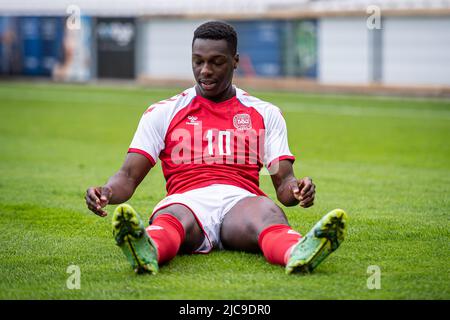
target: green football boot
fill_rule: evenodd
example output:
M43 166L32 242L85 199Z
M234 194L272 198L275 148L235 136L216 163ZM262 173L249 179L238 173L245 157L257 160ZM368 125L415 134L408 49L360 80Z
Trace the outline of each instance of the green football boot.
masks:
M144 225L137 212L128 204L121 204L115 209L112 220L113 234L116 243L122 250L136 273L146 273L156 274L159 269L157 255L157 250L154 242L148 235L145 229Z
M346 227L347 214L342 209L336 209L323 216L322 218L295 246L292 251L285 269L287 274L295 272L300 272L307 273L312 271L328 256L337 249L344 239Z

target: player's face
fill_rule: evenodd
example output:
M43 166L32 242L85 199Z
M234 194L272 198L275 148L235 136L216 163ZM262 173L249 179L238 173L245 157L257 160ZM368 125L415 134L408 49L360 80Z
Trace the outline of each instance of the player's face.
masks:
M234 71L237 67L238 63L238 55L233 55L225 40L197 39L193 42L192 51L192 66L195 79L197 83L197 89L202 96L211 100L218 102L231 98L233 94L232 81Z

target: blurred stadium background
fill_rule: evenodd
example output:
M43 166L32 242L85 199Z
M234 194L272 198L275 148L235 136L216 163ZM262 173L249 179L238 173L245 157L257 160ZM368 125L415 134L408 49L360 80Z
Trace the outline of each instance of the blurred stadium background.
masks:
M102 79L131 79L142 83L156 85L191 84L190 47L193 30L203 21L217 19L228 21L238 30L241 62L236 83L244 86L311 91L327 91L401 93L417 95L450 95L450 0L266 0L262 1L242 0L205 1L201 0L150 1L134 0L124 1L96 0L61 1L43 0L38 1L22 0L10 1L0 0L0 72L3 77L44 77L58 81L87 82ZM382 12L380 24L374 22L370 5L378 7Z

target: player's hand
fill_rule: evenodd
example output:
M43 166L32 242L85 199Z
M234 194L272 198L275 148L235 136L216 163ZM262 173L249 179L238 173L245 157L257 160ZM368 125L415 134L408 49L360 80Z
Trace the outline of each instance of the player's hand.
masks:
M103 217L107 216L107 212L102 209L108 204L110 199L112 195L112 190L108 187L91 187L87 189L85 198L86 202L88 208L97 215Z
M307 177L305 177L305 178L297 180L297 184L292 186L291 189L295 198L299 201L300 201L300 206L304 208L306 208L310 207L314 204L315 192L315 186L311 178Z

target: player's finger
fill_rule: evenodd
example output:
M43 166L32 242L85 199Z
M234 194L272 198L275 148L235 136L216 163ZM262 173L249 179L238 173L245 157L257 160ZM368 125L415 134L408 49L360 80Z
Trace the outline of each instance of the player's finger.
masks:
M87 205L88 209L94 213L96 213L96 206L88 203Z
M303 184L303 188L301 188L301 195L303 195L309 191L313 185L312 180L309 178L304 178L303 180L302 178Z
M310 203L304 206L304 208L308 208L314 205L314 202L310 202Z
M88 207L90 206L94 208L98 205L100 205L95 201L96 200L89 195L87 194L86 193L85 200Z
M298 186L297 181L293 180L295 181L290 181L288 187L289 185L289 189L294 193L294 195L299 192L299 190Z
M314 199L310 200L306 202L300 202L300 206L304 208L306 208L312 206L314 202Z
M308 198L315 194L315 190L314 186L310 188L309 191L308 191L304 194L300 196L301 200Z
M302 188L303 188L304 182L300 179L301 180L296 180L293 184L292 189L294 193L294 195L297 194L299 195Z
M96 188L91 188L93 187L89 188L88 187L87 194L87 198L88 196L90 200L96 203L97 203L101 200L99 198L99 194L97 194L97 192Z
M88 205L89 210L90 210L95 214L99 216L104 217L107 215L107 212L101 209L101 207L96 205L92 206L93 205Z
M107 215L108 214L104 211L100 209L101 210L97 210L93 211L95 214L101 217L106 217Z
M303 207L307 207L310 203L314 201L314 196L313 196L306 198L302 200L301 199L300 205Z
M102 210L102 206L101 205L100 200L97 195L100 191L96 188L88 188L85 198L87 206L92 212L99 216L104 217L107 215L106 211Z
M294 198L299 201L301 201L302 200L300 194L298 193L293 193Z
M101 217L105 217L107 216L107 212L101 209L100 209L95 212L95 213Z
M102 187L100 191L100 203L102 207L103 207L107 205L112 194L112 190L108 187Z

